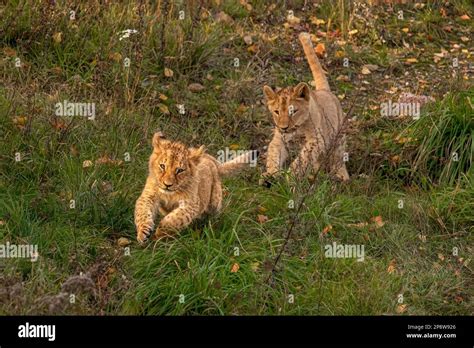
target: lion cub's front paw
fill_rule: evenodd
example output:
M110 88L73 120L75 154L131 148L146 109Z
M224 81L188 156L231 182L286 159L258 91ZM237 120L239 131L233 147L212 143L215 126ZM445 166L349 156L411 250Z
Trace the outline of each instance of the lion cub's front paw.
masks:
M140 244L144 244L150 235L150 230L148 229L143 229L142 231L138 231L137 234L137 240L139 243Z

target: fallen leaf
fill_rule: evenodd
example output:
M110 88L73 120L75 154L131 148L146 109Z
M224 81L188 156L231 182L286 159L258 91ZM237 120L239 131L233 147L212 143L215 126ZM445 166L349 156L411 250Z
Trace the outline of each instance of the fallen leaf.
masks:
M235 273L240 269L240 265L238 263L234 263L231 268L231 273Z
M61 67L57 66L56 66L52 68L51 67L51 72L57 75L61 75L62 74L62 70Z
M262 224L268 221L268 217L266 215L258 214L257 217L257 221L261 224Z
M459 19L464 20L470 20L470 17L466 14L463 15L459 17L461 18Z
M320 25L324 25L325 24L325 20L321 19L316 18L318 17L312 16L310 18L311 23L318 26Z
M349 36L352 36L358 33L358 31L359 30L356 29L352 30L348 32Z
M364 76L365 75L371 74L370 68L369 70L366 66L363 66L361 72Z
M158 106L159 109L163 114L168 115L170 114L170 112L168 108L165 104L159 103Z
M406 304L399 304L396 309L396 311L398 314L402 314L402 313L406 312L407 306Z
M233 23L233 19L228 14L223 11L222 11L218 13L217 13L214 18L217 21L215 22L229 24Z
M125 247L131 244L131 242L128 238L122 237L117 240L117 245L120 247Z
M55 33L54 33L52 37L54 42L57 44L61 43L62 39L62 34L61 32L57 32Z
M250 4L245 0L240 0L240 4L245 7L247 11L250 11L248 12L252 11L252 7L253 8L251 4Z
M325 53L326 52L324 43L318 43L315 49L316 54L321 57L323 57Z
M198 83L191 83L188 87L189 90L194 93L197 93L202 91L205 90L205 87L202 85Z
M339 50L335 52L335 57L340 59L341 58L345 57L345 52L341 50Z
M325 227L324 228L322 232L322 235L326 235L327 233L333 229L333 226L331 225L329 225Z
M245 35L243 38L244 42L248 45L252 45L253 42L252 37L251 35Z
M5 47L4 49L3 47L3 51L6 56L11 57L15 57L17 55L15 50L9 47Z
M438 253L438 255L437 255L439 260L444 261L445 259L444 255L440 253Z
M17 128L22 129L24 129L27 122L27 117L25 116L18 116L14 118L13 117L13 122Z
M169 68L164 68L164 73L165 77L172 77L174 74L173 70L172 70Z
M391 157L391 161L393 164L397 164L400 163L401 158L400 157L399 155L395 155Z
M259 270L260 264L258 261L256 262L252 262L250 265L250 269L251 267L252 271L257 272Z
M394 258L392 261L391 260L387 269L387 272L390 274L394 273L396 269L396 262Z
M254 44L252 45L251 45L247 48L248 52L255 54L258 53L259 49L258 45Z
M410 32L409 31L409 28L405 27L406 28L402 28L402 31L406 33Z
M113 52L109 54L109 59L115 61L115 62L119 62L122 61L122 55L118 52Z
M295 25L300 23L301 19L293 15L288 15L287 18L287 23L291 25Z
M87 160L83 161L82 167L85 168L91 167L93 164L94 163L90 160Z
M410 64L418 62L417 58L407 58L406 61L406 63Z
M384 224L383 220L381 216L376 216L371 218L371 221L374 222L377 228L383 227L385 223Z
M165 95L161 93L159 95L159 99L165 101L169 98Z

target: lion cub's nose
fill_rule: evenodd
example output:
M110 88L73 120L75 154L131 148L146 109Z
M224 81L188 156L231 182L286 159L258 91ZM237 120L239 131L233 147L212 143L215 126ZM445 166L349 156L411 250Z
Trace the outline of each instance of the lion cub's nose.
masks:
M173 186L172 182L171 184L164 182L164 186L165 184L166 188L169 188Z

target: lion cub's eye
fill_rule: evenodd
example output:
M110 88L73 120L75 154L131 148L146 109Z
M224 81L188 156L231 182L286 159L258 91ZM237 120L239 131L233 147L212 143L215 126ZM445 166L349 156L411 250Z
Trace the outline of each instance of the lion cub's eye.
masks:
M160 168L163 170L165 170L165 164L161 163L163 164L160 164Z
M279 115L279 110L274 110L274 113L278 115Z
M184 170L183 168L177 168L176 170L176 174L179 174L185 171Z

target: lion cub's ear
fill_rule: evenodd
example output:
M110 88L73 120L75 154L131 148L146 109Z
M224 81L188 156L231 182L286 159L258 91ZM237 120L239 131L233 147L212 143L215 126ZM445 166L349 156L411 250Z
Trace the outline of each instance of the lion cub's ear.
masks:
M162 141L164 138L164 136L162 132L156 132L153 137L152 141L152 145L154 149L159 150L162 145Z
M203 145L198 148L190 148L189 151L189 160L195 165L197 165L201 159L202 156L205 152L205 146Z
M306 83L302 82L295 87L294 92L294 96L298 98L302 98L306 100L309 100L310 98L310 89L308 85Z
M266 84L263 88L264 95L266 96L267 100L271 100L275 99L277 95L271 87L267 85Z

